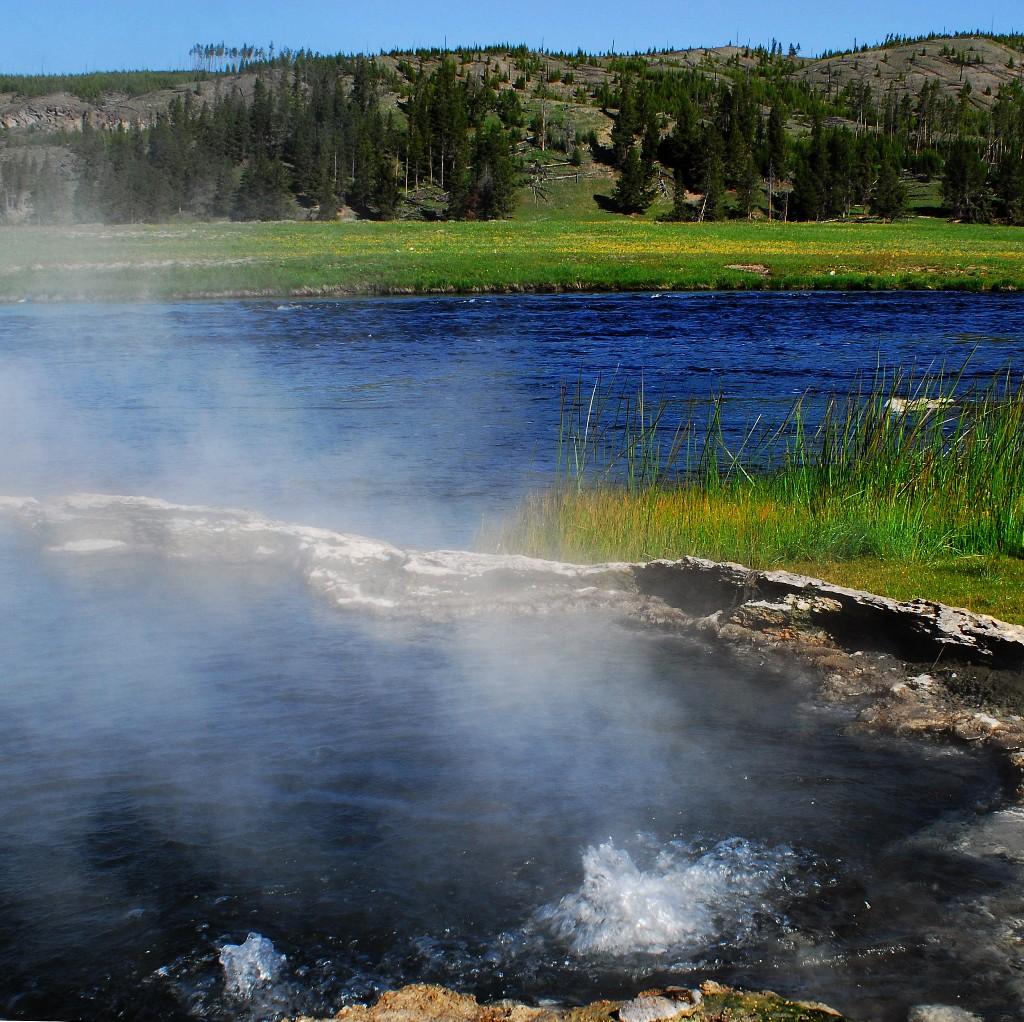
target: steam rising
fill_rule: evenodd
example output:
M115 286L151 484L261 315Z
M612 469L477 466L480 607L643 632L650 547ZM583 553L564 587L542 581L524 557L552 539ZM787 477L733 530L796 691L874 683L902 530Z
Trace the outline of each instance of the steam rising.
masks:
M30 498L0 497L0 514L30 527L51 551L77 554L142 553L209 563L219 561L273 565L284 570L298 570L314 590L337 606L439 615L473 614L500 609L530 612L626 604L629 574L622 566L576 566L512 555L490 555L456 551L408 551L379 540L272 520L246 511L202 506L178 505L152 498L91 494L76 494L44 503Z

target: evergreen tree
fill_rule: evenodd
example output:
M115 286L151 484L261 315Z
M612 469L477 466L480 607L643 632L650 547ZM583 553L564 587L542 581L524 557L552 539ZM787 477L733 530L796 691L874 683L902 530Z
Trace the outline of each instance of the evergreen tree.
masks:
M958 139L951 144L947 154L942 183L942 191L945 201L951 206L954 217L972 222L987 222L991 217L991 196L988 186L988 169L975 144L963 139Z
M747 148L741 160L737 182L737 203L739 209L748 219L752 217L761 200L762 194L762 179L751 151Z
M453 155L453 161L448 176L448 200L446 208L446 216L450 219L466 219L472 210L472 182L468 140L464 135L458 142Z
M399 185L397 177L397 167L395 159L385 151L379 155L375 179L373 197L376 210L376 214L379 219L386 220L394 219L397 210L399 199Z
M767 154L765 170L766 174L771 174L776 181L786 177L787 165L787 144L785 134L785 117L781 104L777 102L772 105L769 115L766 138Z
M722 220L725 216L725 189L723 147L722 139L716 128L711 125L706 136L706 143L702 158L700 178L700 189L703 194L698 213L698 219L711 221Z
M332 221L337 218L339 203L333 175L329 164L325 159L321 164L319 176L319 182L316 195L318 208L317 218L322 221Z
M208 210L209 215L217 218L229 216L232 208L233 200L236 190L235 176L231 164L225 161L218 168L216 172L214 187Z
M37 223L61 223L66 219L68 205L66 188L51 157L47 156L35 172L32 190L33 216Z
M795 219L820 220L825 208L825 190L824 185L818 173L807 156L799 156L793 178L793 188L789 202L790 216Z
M500 125L492 122L477 133L475 158L473 170L476 213L486 219L507 217L512 213L515 202L516 174L508 137Z
M355 147L352 178L347 193L348 204L363 216L369 216L377 173L377 159L369 134L364 131L360 135Z
M871 193L870 208L873 213L887 220L891 221L903 215L907 208L907 190L902 180L898 164L889 156L882 160L877 179Z
M674 221L683 221L691 219L692 209L687 199L687 189L682 168L678 167L674 170L673 186L673 203L671 213L669 218Z
M698 136L698 120L696 108L688 95L684 95L677 105L675 111L675 123L672 131L659 147L660 158L675 172L679 172L685 185L695 184L699 171Z
M831 132L828 141L829 163L829 182L830 188L827 204L828 212L847 217L856 198L856 150L852 134L845 127Z
M254 157L243 173L238 187L231 216L237 220L275 220L286 219L293 215L294 207L290 191L287 171L281 162L261 154Z
M611 131L611 139L616 167L623 168L629 152L642 128L642 123L638 109L636 96L631 76L622 76L619 85L619 104Z
M642 213L649 207L655 196L650 170L645 165L636 145L631 145L626 152L617 184L612 196L612 201L616 209L624 213Z

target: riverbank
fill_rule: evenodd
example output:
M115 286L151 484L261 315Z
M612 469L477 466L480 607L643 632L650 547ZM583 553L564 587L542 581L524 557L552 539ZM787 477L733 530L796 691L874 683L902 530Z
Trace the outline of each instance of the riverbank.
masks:
M800 507L773 506L719 496L699 508L679 490L633 495L622 491L598 490L580 492L553 491L527 499L518 517L484 539L488 547L548 559L587 563L660 559L673 560L693 556L738 562L758 570L783 570L901 601L925 599L1024 625L1024 559L993 553L958 553L912 556L891 552L862 552L844 558L825 546L830 529L842 529L845 523L827 522ZM807 535L806 550L779 551L775 527L785 524L800 527ZM712 525L718 535L707 534Z
M563 387L558 436L560 480L548 490L528 496L516 515L484 540L492 547L532 556L579 562L673 560L693 556L742 563L756 569L783 569L901 600L924 599L1024 622L1024 384L1006 372L966 390L958 387L959 374L918 375L899 368L878 372L873 380L854 381L851 395L798 397L780 423L725 423L729 404L719 395L674 417L669 401L656 402L642 388L633 395L579 380L574 391Z
M897 223L753 223L679 224L610 216L576 217L537 214L533 218L481 223L371 222L185 223L166 225L35 227L0 227L0 301L151 300L256 297L286 298L359 295L647 290L841 290L946 289L972 291L1024 290L1024 233L1019 228L954 224L922 216Z

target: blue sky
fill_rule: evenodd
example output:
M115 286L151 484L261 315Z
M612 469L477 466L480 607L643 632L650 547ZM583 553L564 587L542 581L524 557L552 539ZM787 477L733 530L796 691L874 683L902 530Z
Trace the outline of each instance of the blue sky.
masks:
M197 41L249 42L333 52L511 40L548 48L622 52L649 47L715 45L731 41L800 43L804 54L879 40L888 33L917 34L935 30L995 27L998 32L1024 29L1024 15L1019 0L999 0L973 5L945 0L922 2L871 0L827 4L802 0L778 3L728 0L712 3L651 2L524 0L497 5L483 0L440 3L397 1L384 5L372 1L268 0L111 0L0 0L0 73L48 73L141 67L172 68L188 66L188 49Z

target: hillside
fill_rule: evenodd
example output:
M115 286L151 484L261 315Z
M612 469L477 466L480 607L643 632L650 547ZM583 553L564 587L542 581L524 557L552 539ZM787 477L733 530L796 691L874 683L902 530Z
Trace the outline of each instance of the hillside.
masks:
M812 219L868 208L880 184L897 175L887 207L898 213L910 201L972 219L1015 216L1019 107L1024 79L1024 37L940 36L809 58L773 42L769 47L726 46L630 55L556 54L509 47L388 53L365 59L290 53L217 71L112 73L48 78L0 76L0 217L5 222L81 219L150 220L186 213L203 218L307 218L333 212L378 218L505 215L517 204L504 198L488 213L480 204L482 182L493 180L497 150L507 143L521 184L542 202L555 182L571 180L591 204L600 191L624 213L665 205L675 193L674 216L779 215L773 193L785 202L783 216ZM939 175L958 144L970 144L964 175L987 178L991 199L965 183L962 196L939 195ZM241 117L251 122L266 107L264 139L252 150L249 123L241 140L225 142ZM435 91L443 85L456 119L442 131L466 132L464 143L431 135L452 111L439 111ZM124 207L101 191L137 172L137 199ZM485 124L506 133L482 165L478 150ZM635 187L625 200L616 191L633 148ZM451 176L468 174L469 199L451 202ZM152 132L174 134L173 146L189 150L169 157L166 139L155 156ZM257 183L258 202L238 198L255 171L267 178ZM161 197L147 204L142 193L155 190ZM264 204L267 188L278 194Z
M1024 81L1024 51L985 36L937 36L910 44L865 49L818 58L787 56L775 76L831 96L852 85L867 85L878 100L888 92L916 97L925 83L937 82L946 95L957 97L965 82L971 86L971 102L980 108L991 106L1001 86ZM23 131L74 132L86 121L98 129L151 125L175 98L190 92L201 102L211 102L218 96L234 91L250 99L258 68L245 73L173 72L180 84L133 95L118 82L131 83L133 72L106 74L111 86L97 99L84 99L66 86L79 78L89 94L97 91L92 76L52 76L53 82L65 87L45 91L45 76L0 77L0 127L14 134L6 140L12 145ZM613 85L617 67L625 61L644 61L652 70L668 72L689 69L713 79L738 70L756 76L764 70L763 50L729 45L643 54L628 58L615 55L563 55L517 50L460 51L456 54L459 77L480 76L497 72L509 89L527 66L543 68L543 78L556 101L600 112L592 96L602 84ZM398 52L373 58L402 80L402 66L435 67L442 56ZM589 93L584 99L578 92L581 86ZM23 82L21 91L11 88Z
M946 96L957 98L966 83L970 88L970 102L980 108L991 107L1000 88L1013 82L1024 82L1024 53L994 39L978 36L974 37L937 37L916 43L843 54L806 62L795 73L798 78L826 94L838 92L851 85L868 84L877 99L891 90L899 97L906 94L916 98L924 85L936 83Z

